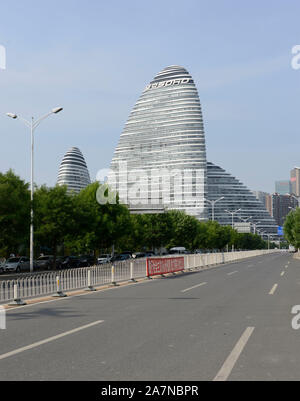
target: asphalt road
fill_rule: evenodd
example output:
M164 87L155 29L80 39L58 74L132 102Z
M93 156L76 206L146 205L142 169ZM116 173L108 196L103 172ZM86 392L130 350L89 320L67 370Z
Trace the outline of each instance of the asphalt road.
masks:
M300 305L300 261L287 254L271 254L198 272L151 280L126 286L13 309L7 312L7 329L0 331L0 380L126 380L130 381L149 380L208 380L300 380L300 330L293 329L291 323L294 316L291 312L293 305Z

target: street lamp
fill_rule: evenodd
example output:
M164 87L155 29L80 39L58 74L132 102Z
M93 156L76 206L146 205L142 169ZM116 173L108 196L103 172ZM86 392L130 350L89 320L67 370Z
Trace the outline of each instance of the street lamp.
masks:
M259 221L255 223L252 223L254 227L254 234L256 234L256 226L260 223L262 222L260 221Z
M22 117L17 115L13 113L6 113L7 116L13 119L19 118L30 130L31 136L31 193L31 208L30 229L30 272L34 271L33 270L33 255L34 251L33 230L33 202L34 184L33 182L34 178L33 174L34 158L34 133L35 129L39 126L42 121L52 114L56 114L63 110L64 109L61 107L54 108L48 113L39 118L35 121L32 116L31 121L28 121Z
M232 215L232 228L234 228L234 214L239 213L237 212L241 211L241 209L237 209L239 210L231 211L225 210L226 213L227 211L227 213Z
M216 200L214 200L204 199L207 201L211 204L212 208L212 221L214 221L214 209L215 205L217 202L222 200L223 198L224 200L224 196L221 197Z
M251 220L252 216L249 216L249 217L245 219L240 217L239 216L240 220L242 220L243 222L247 222L250 218Z

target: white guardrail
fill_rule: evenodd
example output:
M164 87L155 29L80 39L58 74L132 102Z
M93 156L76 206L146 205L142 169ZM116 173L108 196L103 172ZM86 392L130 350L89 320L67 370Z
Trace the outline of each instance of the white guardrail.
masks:
M81 289L94 290L94 286L110 285L108 284L116 285L116 283L138 279L147 277L147 259L131 259L126 261L100 265L92 267L81 268L37 274L27 275L14 280L4 280L0 281L0 303L11 302L15 304L25 304L21 299L31 298L49 295L58 296L65 296L64 292L74 290ZM246 251L222 253L179 255L185 258L184 265L185 270L192 270L230 262L274 252L277 250L258 250L256 251Z

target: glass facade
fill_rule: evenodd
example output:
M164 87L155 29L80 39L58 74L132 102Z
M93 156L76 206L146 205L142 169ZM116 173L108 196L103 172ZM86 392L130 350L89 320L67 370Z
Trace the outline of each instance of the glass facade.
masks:
M72 147L64 156L59 169L57 184L60 185L65 185L68 187L68 191L71 192L79 193L81 189L85 188L87 186L91 183L89 174L87 166L84 158L80 150L76 147Z
M109 184L119 192L121 200L132 209L150 210L161 207L168 209L179 209L195 215L200 219L205 218L204 200L206 191L206 154L203 121L201 107L198 93L191 75L181 66L170 66L161 71L156 76L144 90L133 109L122 133L111 163L111 169L114 173L109 176Z

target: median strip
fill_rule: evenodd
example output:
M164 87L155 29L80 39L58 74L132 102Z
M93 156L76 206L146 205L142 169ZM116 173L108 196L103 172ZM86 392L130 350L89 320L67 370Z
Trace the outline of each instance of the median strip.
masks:
M103 320L99 320L83 326L74 329L46 339L39 341L27 346L22 347L4 354L0 355L0 360L2 360L15 355L23 352L37 347L42 345L56 340L61 338L75 333L91 327L99 324L104 322Z
M253 327L248 327L244 332L232 351L224 363L220 370L216 376L213 380L214 381L226 381L231 373L239 357L247 343L255 328Z
M199 287L207 284L207 282L203 282L199 284L192 287L186 288L188 289L181 290L182 293L186 292Z

